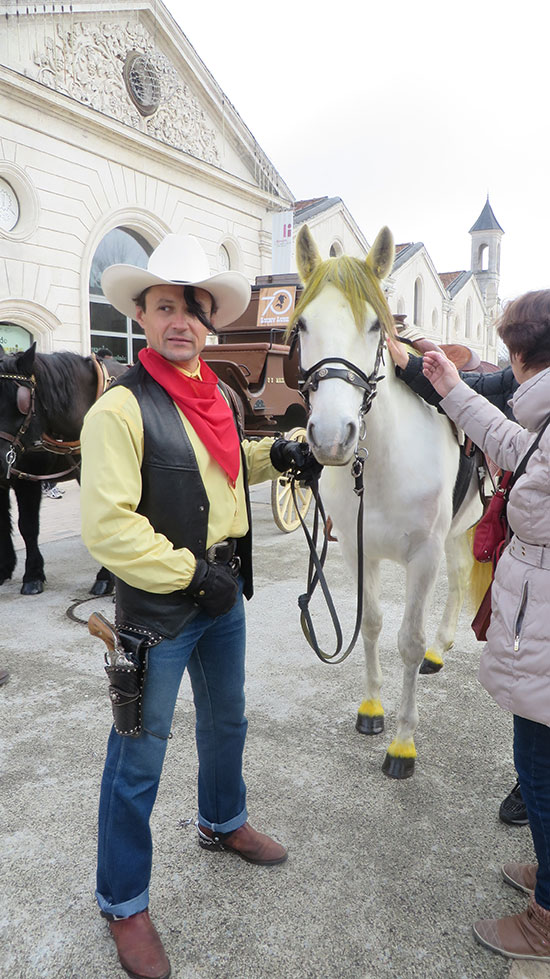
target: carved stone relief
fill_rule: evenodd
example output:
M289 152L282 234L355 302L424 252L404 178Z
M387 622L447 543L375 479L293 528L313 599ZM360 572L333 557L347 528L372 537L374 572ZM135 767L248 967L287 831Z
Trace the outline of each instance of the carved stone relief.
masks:
M44 51L35 55L40 82L122 122L132 126L209 163L218 164L220 159L215 130L208 124L206 115L199 102L167 59L155 49L149 34L141 24L94 24L83 22L71 24L68 30L57 24L54 36L46 38ZM145 56L148 69L160 91L158 108L144 118L129 94L125 83L124 68L130 52Z

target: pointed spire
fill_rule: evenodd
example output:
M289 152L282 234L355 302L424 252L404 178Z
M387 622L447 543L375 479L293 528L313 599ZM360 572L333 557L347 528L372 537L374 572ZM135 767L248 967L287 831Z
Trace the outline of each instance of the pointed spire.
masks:
M469 233L487 230L498 230L504 233L504 231L498 222L496 218L489 202L489 196L487 193L487 200L477 220L471 228Z

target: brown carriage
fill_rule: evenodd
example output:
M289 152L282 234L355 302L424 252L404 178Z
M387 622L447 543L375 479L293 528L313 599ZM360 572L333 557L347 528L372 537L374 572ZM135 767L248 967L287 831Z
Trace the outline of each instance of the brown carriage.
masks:
M245 313L235 322L220 330L217 344L206 345L202 355L219 377L233 389L241 406L244 431L248 438L258 438L279 433L289 438L305 439L306 409L298 388L298 369L297 356L289 358L289 346L284 341L286 326L301 292L301 287L297 274L259 276L252 288L251 301ZM286 533L299 527L299 519L292 497L288 479L282 476L272 485L272 508L276 525ZM297 486L297 499L302 516L306 515L311 499L311 491L303 486Z

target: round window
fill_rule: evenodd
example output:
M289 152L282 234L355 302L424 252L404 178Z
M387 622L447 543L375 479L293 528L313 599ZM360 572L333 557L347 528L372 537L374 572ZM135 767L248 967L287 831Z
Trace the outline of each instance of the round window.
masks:
M161 87L158 71L150 59L145 55L134 52L130 52L126 58L124 69L124 79L129 95L140 113L144 116L152 115L158 108L161 98Z
M18 222L20 213L18 197L12 187L7 181L0 177L0 229L8 232L14 229Z

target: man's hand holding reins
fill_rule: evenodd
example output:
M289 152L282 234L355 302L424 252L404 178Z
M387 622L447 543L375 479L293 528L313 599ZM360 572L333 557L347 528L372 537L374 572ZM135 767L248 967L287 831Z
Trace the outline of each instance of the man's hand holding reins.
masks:
M271 448L270 455L272 465L281 472L289 472L301 482L310 483L317 479L321 474L323 467L315 458L309 446L306 442L287 440L281 437L276 439Z

